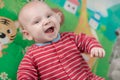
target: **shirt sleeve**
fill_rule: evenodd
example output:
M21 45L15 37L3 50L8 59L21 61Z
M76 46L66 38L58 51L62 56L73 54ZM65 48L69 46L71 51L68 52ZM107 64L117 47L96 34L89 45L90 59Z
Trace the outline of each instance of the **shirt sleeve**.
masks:
M28 56L27 52L20 64L18 69L17 76L17 80L38 80L38 76L37 71L34 65L32 58L30 56L29 54Z
M76 45L80 51L81 52L91 53L90 52L93 47L102 47L100 43L96 40L96 38L90 36L86 36L88 35L81 33L83 34L78 34L78 35L73 33L74 37L74 40Z

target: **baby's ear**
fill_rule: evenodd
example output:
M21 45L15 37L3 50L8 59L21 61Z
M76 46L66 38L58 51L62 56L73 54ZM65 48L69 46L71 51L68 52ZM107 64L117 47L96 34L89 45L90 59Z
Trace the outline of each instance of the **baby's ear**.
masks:
M31 40L33 40L33 38L29 33L27 30L23 29L22 30L23 35L26 39Z
M62 16L61 12L57 12L56 14L59 22L60 22L60 25L62 21L61 16Z
M20 25L19 21L15 21L15 25L19 28L21 33L23 33L24 38L29 40L33 40L32 36L26 31L28 30L25 30L21 24Z
M58 17L58 19L60 23L60 25L62 25L64 21L64 15L61 10L57 8L56 8L51 9L55 12Z

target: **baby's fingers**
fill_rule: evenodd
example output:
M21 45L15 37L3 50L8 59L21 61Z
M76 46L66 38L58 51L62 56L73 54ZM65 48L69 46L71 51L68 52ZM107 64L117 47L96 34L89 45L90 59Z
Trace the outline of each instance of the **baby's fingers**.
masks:
M98 56L98 51L94 49L91 51L91 55L89 56L94 57Z
M105 51L102 49L98 49L98 57L102 58L103 57L105 56Z

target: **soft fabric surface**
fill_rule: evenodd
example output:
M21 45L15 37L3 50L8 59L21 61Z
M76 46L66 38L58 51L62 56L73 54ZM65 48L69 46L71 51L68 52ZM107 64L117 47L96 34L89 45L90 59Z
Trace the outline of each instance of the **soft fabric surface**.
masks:
M116 29L120 28L120 0L95 0L97 1L93 0L38 0L40 1L44 1L53 8L58 8L63 12L64 16L65 17L64 22L61 28L61 32L70 31L68 32L72 31L76 33L80 33L81 32L85 33L89 35L95 36L100 42L105 49L106 53L106 55L103 59L91 58L87 55L83 55L86 60L94 73L102 77L106 78L106 80L110 80L108 79L109 67L110 63L109 62L111 55L113 46L116 41L116 37L115 33ZM24 55L25 51L26 51L27 47L33 43L33 41L29 41L24 39L22 35L21 30L18 28L19 26L17 22L18 16L19 11L23 5L33 0L0 0L0 80L16 80L16 75L18 67L19 64ZM70 5L68 4L71 3Z

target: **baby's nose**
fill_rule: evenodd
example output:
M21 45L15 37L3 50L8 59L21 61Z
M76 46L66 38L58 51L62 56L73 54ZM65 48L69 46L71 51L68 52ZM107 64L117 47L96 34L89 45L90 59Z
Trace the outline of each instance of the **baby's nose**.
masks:
M50 22L49 20L48 22L47 22L44 24L45 26L51 23Z
M45 20L43 24L43 26L46 26L50 24L52 22L49 20Z

